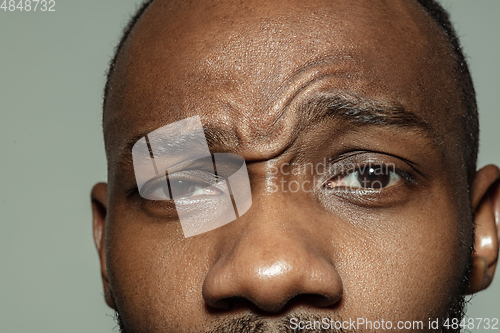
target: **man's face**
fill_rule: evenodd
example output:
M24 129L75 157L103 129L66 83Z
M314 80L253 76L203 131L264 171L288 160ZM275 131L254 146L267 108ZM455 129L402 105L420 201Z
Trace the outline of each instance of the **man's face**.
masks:
M242 327L272 330L289 317L400 321L427 321L448 316L460 298L468 266L472 241L472 220L462 155L456 142L460 128L457 123L463 110L453 72L453 59L444 36L424 11L410 1L342 1L154 2L140 20L119 57L106 110L105 131L109 169L109 198L106 225L106 264L112 301L127 332L189 332L211 330L242 331ZM246 161L251 184L253 204L248 212L226 226L186 239L168 202L142 199L135 190L137 186L129 148L138 138L158 128L194 116L200 117L213 152L239 153ZM386 167L384 174L374 175L368 170ZM383 185L371 186L362 181L379 180Z

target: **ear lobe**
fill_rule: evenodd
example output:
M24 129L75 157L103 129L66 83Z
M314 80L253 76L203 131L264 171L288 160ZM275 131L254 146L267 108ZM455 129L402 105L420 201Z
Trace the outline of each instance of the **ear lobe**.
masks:
M475 293L487 288L492 282L495 271L499 253L500 232L499 228L500 206L500 182L499 178L500 172L496 166L488 165L477 172L472 188L472 201L474 212L475 233L474 252L472 256L472 264L469 282L469 293Z
M91 196L93 223L93 236L95 244L100 260L101 274L106 302L111 308L115 309L114 301L110 292L109 283L106 265L105 252L105 236L106 226L107 204L107 183L98 183L92 189Z

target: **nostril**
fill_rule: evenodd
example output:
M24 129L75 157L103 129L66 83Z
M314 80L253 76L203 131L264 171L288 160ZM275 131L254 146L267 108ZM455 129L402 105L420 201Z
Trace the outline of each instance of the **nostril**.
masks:
M238 297L231 297L218 299L214 299L206 298L205 296L205 302L207 306L213 309L218 310L222 310L226 311L229 310L233 310L235 306L235 304L237 304L241 301L238 301Z
M293 238L274 235L271 242L258 233L252 237L248 235L237 243L231 251L227 250L224 255L214 262L208 271L203 282L202 293L207 307L215 311L231 311L242 308L251 309L256 312L277 313L289 309L289 305L294 303L309 307L330 307L340 300L343 288L341 279L333 264L313 245Z
M342 296L342 292L334 296L328 296L317 294L301 294L294 297L287 303L291 306L310 305L320 308L324 308L333 306L339 303Z
M292 308L304 306L308 307L312 306L318 308L324 308L328 307L333 306L339 302L341 298L341 294L334 297L331 297L318 294L299 294L301 295L296 295L287 299L276 300L275 302L268 301L263 303L256 300L251 300L251 303L257 307L261 311L272 313L277 313L287 311Z
M222 311L233 311L241 309L247 310L250 309L256 313L260 311L258 307L254 303L243 297L233 296L235 297L229 297L221 299L213 300L206 299L205 301L208 309L213 312Z
M276 269L285 266L278 263L270 265L257 265L256 269L246 270L246 274L242 274L242 269L236 270L237 266L227 262L223 265L219 263L213 266L206 276L203 287L203 297L208 307L214 310L230 311L240 307L251 308L255 311L263 311L269 313L279 313L294 304L302 306L311 306L319 308L329 307L336 304L341 298L343 289L340 277L331 265L326 264L322 261L318 261L315 265L301 269L292 267L288 269Z
M213 310L232 311L240 309L251 309L256 313L277 313L285 311L295 307L306 306L311 306L319 308L331 307L338 303L341 298L341 294L334 297L310 293L311 294L300 294L287 299L276 300L276 302L266 301L268 302L261 302L256 299L249 299L245 297L229 297L221 299L213 299L215 300L206 299L206 305Z

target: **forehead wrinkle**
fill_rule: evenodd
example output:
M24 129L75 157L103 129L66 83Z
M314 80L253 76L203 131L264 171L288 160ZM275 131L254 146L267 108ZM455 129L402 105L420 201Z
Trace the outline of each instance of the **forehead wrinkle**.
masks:
M300 83L301 79L297 80L289 79L291 80L283 80L281 85L273 87L263 87L267 89L271 88L270 91L265 91L264 95L268 95L263 104L260 105L238 119L240 127L233 126L234 129L239 131L237 137L252 137L251 132L257 133L252 138L262 142L266 138L268 142L273 139L273 136L285 136L283 123L286 122L286 118L290 113L286 112L292 101L299 92L298 90L293 91L296 86L294 86L294 80ZM318 59L326 54L334 59L331 63L339 62L338 49L334 54L328 53L332 50L323 50L314 55L317 59L309 61L295 69L294 73L289 77L293 78L298 73L308 72L308 67L313 67L311 76L317 73L314 65L320 64L326 60ZM283 142L291 142L296 134L299 122L297 118L290 117L289 120L293 120L291 124L286 124L291 130L288 138L276 145L269 143L270 147L276 150L279 145L283 146ZM344 52L348 53L356 50L359 45L350 43L344 40L345 43L341 45ZM346 66L348 75L358 75L353 72L353 66ZM352 60L356 56L352 54L343 58ZM204 72L202 79L207 80L207 72ZM281 94L285 96L281 98L274 98ZM253 140L246 140L246 142L251 144ZM143 103L144 98L140 98L140 102ZM221 80L211 80L218 83ZM318 78L311 78L312 82ZM144 46L145 41L139 44ZM264 114L259 108L264 109ZM249 106L240 105L245 108ZM158 88L149 90L158 90ZM145 96L148 97L156 97L154 96ZM336 63L336 66L340 65Z
M246 116L237 118L237 126L233 125L235 136L243 146L250 144L269 142L273 139L280 141L281 147L275 147L275 154L279 154L292 144L301 130L304 126L303 110L294 106L296 100L302 99L302 92L307 93L308 88L326 79L335 78L341 79L347 76L357 81L358 74L355 65L356 61L353 53L347 51L334 54L319 54L313 59L303 64L298 65L293 71L282 80L274 91L270 92L270 102L263 106L264 114L257 107L249 108L244 105L235 105L235 101L228 101L229 97L224 101L224 105L229 106L230 112L237 114L242 114Z

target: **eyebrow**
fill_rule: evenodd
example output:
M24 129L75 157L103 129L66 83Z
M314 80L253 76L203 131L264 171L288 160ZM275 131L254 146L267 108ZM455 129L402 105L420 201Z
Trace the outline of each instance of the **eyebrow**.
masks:
M307 119L309 124L320 122L327 120L342 121L357 127L369 126L386 127L392 127L398 129L409 130L425 137L435 144L439 144L439 140L435 131L427 121L415 113L406 109L400 104L395 102L383 103L370 99L352 96L340 95L320 94L306 101L300 106Z
M204 133L206 142L210 151L213 152L228 152L232 147L236 146L239 140L236 135L225 130L219 127L208 124L203 126ZM187 147L202 147L205 142L200 140L200 138L196 136L194 137L190 135L178 135L175 140L167 139L165 144L160 144L157 148L158 151L173 151L177 150L185 152ZM120 155L120 161L131 163L133 162L132 150L135 144L141 139L148 136L148 135L151 131L135 135L135 136L128 140ZM167 148L163 145L168 145L169 150Z
M429 123L417 114L406 109L398 103L383 103L370 99L343 94L319 94L307 100L299 106L301 112L304 116L307 124L306 131L315 123L329 120L345 122L356 127L370 126L383 127L391 127L399 129L410 130L426 138L435 145L439 145L438 136ZM215 125L208 124L203 126L205 138L211 152L226 152L237 146L239 141L237 135ZM133 162L132 149L136 142L151 132L146 132L134 136L127 142L120 155L120 160L124 162Z

